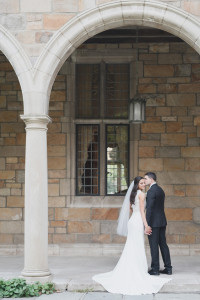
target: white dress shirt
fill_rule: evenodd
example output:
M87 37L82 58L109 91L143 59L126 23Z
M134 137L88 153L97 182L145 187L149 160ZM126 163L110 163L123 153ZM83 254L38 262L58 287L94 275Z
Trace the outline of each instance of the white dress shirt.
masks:
M149 189L155 184L156 184L158 183L154 182L150 185Z

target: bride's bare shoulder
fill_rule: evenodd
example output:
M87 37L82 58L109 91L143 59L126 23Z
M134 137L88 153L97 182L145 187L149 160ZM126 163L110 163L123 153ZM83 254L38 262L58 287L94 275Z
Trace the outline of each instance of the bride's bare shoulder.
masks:
M144 200L146 197L146 193L140 190L138 193L138 195L139 199Z

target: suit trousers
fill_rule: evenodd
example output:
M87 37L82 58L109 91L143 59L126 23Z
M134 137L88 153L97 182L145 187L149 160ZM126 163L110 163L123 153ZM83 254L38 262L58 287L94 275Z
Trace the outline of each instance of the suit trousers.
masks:
M159 262L159 247L161 252L161 253L164 264L164 267L169 270L171 270L172 267L171 264L170 254L168 246L166 242L166 233L165 235L166 230L166 226L164 227L152 227L152 234L148 236L150 247L152 261L151 264L151 268L156 271L159 271L160 267Z

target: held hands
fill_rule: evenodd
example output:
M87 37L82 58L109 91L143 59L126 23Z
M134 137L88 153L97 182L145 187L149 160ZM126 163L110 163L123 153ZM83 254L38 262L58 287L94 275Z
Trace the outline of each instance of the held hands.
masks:
M152 234L152 228L149 226L145 226L145 234L150 235Z

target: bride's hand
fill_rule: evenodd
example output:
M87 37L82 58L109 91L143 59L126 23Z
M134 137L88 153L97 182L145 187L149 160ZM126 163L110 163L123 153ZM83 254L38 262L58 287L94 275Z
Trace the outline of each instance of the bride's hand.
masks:
M149 226L145 226L145 234L150 235L152 234L152 228Z

